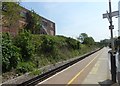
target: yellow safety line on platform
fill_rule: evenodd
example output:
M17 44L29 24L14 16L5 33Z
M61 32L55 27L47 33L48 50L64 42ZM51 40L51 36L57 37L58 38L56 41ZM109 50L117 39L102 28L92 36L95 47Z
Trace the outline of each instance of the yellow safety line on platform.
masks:
M94 58L94 59L83 68L77 75L74 76L76 77L74 77L70 80L66 86L70 85L82 72L95 60L100 54L99 54L95 57Z

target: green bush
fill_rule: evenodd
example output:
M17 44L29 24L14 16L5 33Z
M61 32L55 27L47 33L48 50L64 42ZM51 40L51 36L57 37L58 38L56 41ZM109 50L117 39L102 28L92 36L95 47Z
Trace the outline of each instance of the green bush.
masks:
M31 60L32 56L33 58L34 53L34 49L35 49L33 44L32 46L32 40L31 42L32 37L31 33L28 31L24 30L20 32L20 34L16 37L15 41L15 45L21 49L21 51L20 52L24 61L28 61Z
M11 38L10 34L6 33L3 33L2 38L2 71L5 72L11 70L11 68L16 68L17 65L21 58L21 57L20 53L19 55L20 49L14 45L12 41L12 36Z
M16 69L18 73L25 73L30 71L34 71L32 70L36 67L35 66L32 62L20 62L17 67Z
M53 39L48 38L45 36L43 36L42 39L41 50L46 53L53 53L55 50L55 43Z
M2 37L2 51L3 55L2 62L3 71L5 72L10 70L13 68L15 68L16 69L18 73L25 73L31 71L35 68L39 68L44 66L47 65L54 64L57 62L58 62L72 58L76 56L81 55L90 51L95 48L93 47L95 46L89 46L85 44L80 44L80 42L74 39L65 37L63 36L59 36L41 35L34 35L29 32L30 31L22 30L13 40L12 37L11 38L9 34L4 34ZM39 73L40 72L35 72L35 74Z
M34 45L35 49L35 53L39 53L39 47L41 46L42 40L40 36L41 35L34 35L36 34L32 35L32 44Z
M67 41L68 47L69 47L73 49L80 49L80 42L76 40L69 37L70 38L66 38L66 43Z

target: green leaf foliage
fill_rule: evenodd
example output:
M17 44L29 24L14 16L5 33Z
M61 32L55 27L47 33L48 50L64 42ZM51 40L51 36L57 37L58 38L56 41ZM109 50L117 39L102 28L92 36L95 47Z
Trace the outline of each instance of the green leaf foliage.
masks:
M14 26L15 27L18 23L20 21L18 21L20 18L20 13L19 15L20 11L20 7L18 3L14 2L3 2L2 5L2 13L4 16L3 15L3 19L2 23L3 21L3 26L6 26L10 28Z
M41 35L39 35L31 34L30 31L29 31L24 30L20 32L14 39L9 36L11 35L7 34L3 35L3 44L2 42L3 54L4 54L2 60L3 58L3 68L4 72L11 70L11 68L15 68L18 74L19 73L24 73L35 70L33 69L35 68L39 68L48 65L55 64L55 63L70 59L71 58L84 54L96 48L96 46L94 46L94 39L91 37L87 37L85 38L83 43L82 44L77 40L69 37L59 36ZM96 45L98 44L97 42Z
M18 73L25 73L30 71L34 71L32 70L36 67L35 66L32 62L20 62L17 67L18 68L16 68Z
M20 52L20 48L17 47L13 44L12 39L8 33L4 33L2 36L2 68L3 72L5 72L12 69L12 68L16 68L17 65L21 59L21 56L19 52Z
M85 37L83 44L91 45L95 45L93 44L95 43L93 38L91 37L87 37L86 39Z
M31 60L34 54L34 45L32 45L32 40L31 42L32 37L30 32L25 30L21 31L17 37L15 39L15 45L21 49L20 52L22 56L22 59L25 61L27 61Z
M69 37L70 38L66 38L66 43L67 41L68 47L69 47L73 49L80 49L80 42L76 40Z
M28 22L28 23L25 28L28 30L29 30L33 33L31 34L39 33L40 31L41 26L42 28L41 24L42 20L41 22L41 17L40 16L36 14L34 10L30 10L32 11L28 11L26 15L26 22Z
M83 43L86 37L87 39L88 35L85 33L81 33L77 39L80 40L81 43Z
M42 39L43 40L41 46L41 50L46 53L51 53L55 51L55 43L53 39L48 38L45 36L43 36Z

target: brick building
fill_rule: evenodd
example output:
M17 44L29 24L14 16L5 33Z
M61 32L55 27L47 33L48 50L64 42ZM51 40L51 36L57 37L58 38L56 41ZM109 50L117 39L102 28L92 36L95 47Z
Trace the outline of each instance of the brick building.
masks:
M19 20L18 20L16 25L14 25L10 28L7 26L2 25L2 32L11 32L9 33L13 35L13 36L17 35L21 28L22 30L28 23L26 20L26 14L31 11L29 11L29 10L23 7L19 6L20 8L20 12L19 13L20 17ZM35 35L36 34L42 34L53 35L54 37L55 33L55 23L37 14L35 14L41 18L41 19L42 20L37 22L41 22L41 26L39 30L35 31L33 29ZM3 12L8 11L6 10L10 8L8 8L3 5L2 6L2 11L5 11ZM4 20L5 15L2 15L2 23ZM12 3L14 2L9 2Z

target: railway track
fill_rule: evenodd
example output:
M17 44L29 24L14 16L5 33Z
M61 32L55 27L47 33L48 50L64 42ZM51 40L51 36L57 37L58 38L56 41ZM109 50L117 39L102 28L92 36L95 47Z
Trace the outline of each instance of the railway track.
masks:
M84 55L79 58L69 62L70 63L67 63L61 66L47 72L43 74L39 75L38 76L31 79L22 83L17 85L18 86L33 86L46 79L57 73L70 66L76 63L90 55L102 49L101 47L100 49L98 49L89 53Z

